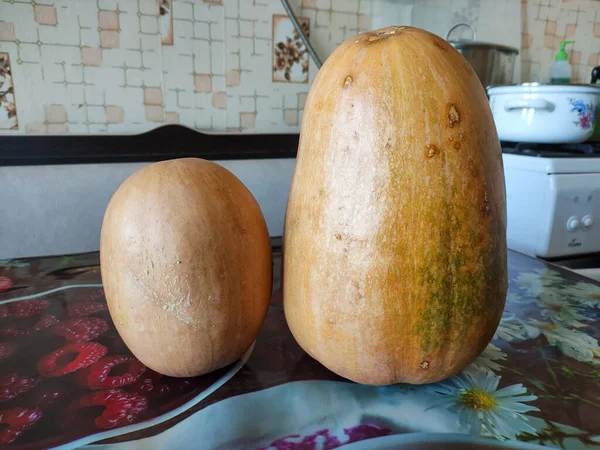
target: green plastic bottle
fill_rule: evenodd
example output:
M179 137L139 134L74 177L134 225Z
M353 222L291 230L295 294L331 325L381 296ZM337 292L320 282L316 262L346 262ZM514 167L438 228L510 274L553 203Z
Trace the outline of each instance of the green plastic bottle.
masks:
M568 61L568 56L565 47L568 44L573 44L575 41L566 40L561 42L560 47L560 51L556 54L554 62L549 66L549 77L550 83L557 84L565 84L570 83L571 78L572 68Z

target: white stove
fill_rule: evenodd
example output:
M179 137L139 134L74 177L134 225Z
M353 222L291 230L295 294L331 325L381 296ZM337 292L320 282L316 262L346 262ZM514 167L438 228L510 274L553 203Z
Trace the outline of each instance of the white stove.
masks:
M568 267L576 267L588 276L600 279L600 149L588 144L560 145L518 144L503 148L503 158L506 184L508 221L507 240L509 248L540 258L554 260Z

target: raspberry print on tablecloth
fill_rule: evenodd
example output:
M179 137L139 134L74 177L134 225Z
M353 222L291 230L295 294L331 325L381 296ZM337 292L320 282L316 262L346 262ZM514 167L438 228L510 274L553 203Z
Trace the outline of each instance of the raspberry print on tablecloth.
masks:
M26 430L34 425L42 416L42 412L36 409L33 410L21 408L12 408L14 409L2 410L0 412L0 425L6 425L0 432L0 445L9 444L15 440Z
M68 317L77 318L85 317L99 312L108 310L106 304L96 301L81 301L67 306L67 313Z
M147 399L140 395L133 393L129 393L119 389L108 389L84 395L72 403L67 410L67 425L72 425L82 420L81 416L82 410L96 406L101 406L105 408L100 415L94 417L94 422L98 428L107 429L113 428L120 425L126 425L133 422L137 418L139 414L147 409L148 403Z
M156 418L186 403L204 391L226 372L226 368L203 377L184 379L166 377L147 368L131 354L119 336L110 317L101 288L68 290L32 300L26 300L0 305L0 445L16 449L30 449L47 448L69 443L105 431Z
M65 338L67 342L84 342L94 340L109 330L108 322L100 318L80 318L78 319L71 319L60 322L52 328L52 332Z
M37 364L38 370L41 375L48 378L61 376L86 368L95 362L107 353L108 349L103 345L93 342L88 342L84 343L75 343L67 345L56 350L43 357Z
M116 356L103 358L86 369L82 370L77 373L76 379L79 385L85 387L92 389L99 389L114 388L132 384L140 378L147 368L133 356L120 355ZM115 369L120 372L118 375L109 375Z
M30 321L19 321L16 325L6 328L0 329L0 339L13 339L35 333L51 327L59 322L55 316L49 315L43 316L32 325L27 323Z
M5 318L9 317L18 318L23 318L35 316L45 310L48 305L48 301L40 299L41 300L34 300L10 303L6 305L0 305L0 318Z
M37 377L22 376L16 373L6 373L0 376L0 402L4 402L12 399L23 393L28 391L36 386L41 380Z
M5 343L0 343L0 362L8 358L13 355L16 351L18 347L14 344L7 342L3 342Z

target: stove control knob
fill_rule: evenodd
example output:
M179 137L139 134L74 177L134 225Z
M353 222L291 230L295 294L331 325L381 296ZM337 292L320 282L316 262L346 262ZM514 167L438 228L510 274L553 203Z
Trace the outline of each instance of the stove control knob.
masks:
M569 231L573 231L577 230L580 226L581 223L580 222L579 218L576 216L572 216L568 219L567 224L567 228Z
M593 217L590 215L586 215L582 218L581 222L584 228L590 228L593 224Z

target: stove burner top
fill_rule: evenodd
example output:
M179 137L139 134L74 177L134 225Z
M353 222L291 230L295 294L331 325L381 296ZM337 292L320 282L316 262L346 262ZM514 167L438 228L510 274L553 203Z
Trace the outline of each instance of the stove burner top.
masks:
M529 156L547 158L591 158L600 157L600 147L597 143L569 144L545 144L523 143L502 143L502 149L503 153L515 154Z

